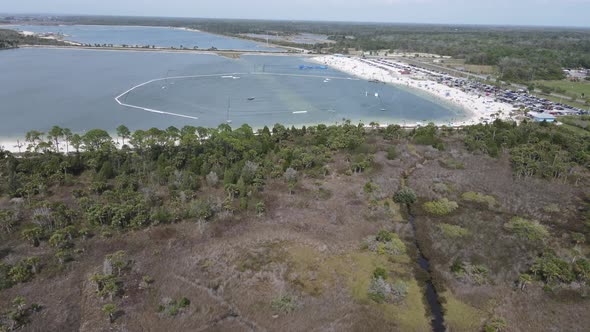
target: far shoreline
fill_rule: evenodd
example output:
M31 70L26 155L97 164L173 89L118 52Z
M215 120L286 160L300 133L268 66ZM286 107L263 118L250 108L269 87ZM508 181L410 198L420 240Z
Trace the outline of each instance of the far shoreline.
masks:
M238 40L249 41L259 45L277 49L276 53L288 53L292 48L271 43L267 44L253 39L236 37L238 36L219 34L187 27L161 26L139 25L114 25L82 24L0 24L0 28L5 27L43 26L51 27L70 26L97 27L112 27L135 28L171 29L190 32L205 34ZM72 43L72 46L83 46L84 43L72 40L63 39L62 42L68 43ZM115 45L112 47L123 47L120 45ZM262 52L274 52L272 51L259 51ZM22 33L25 31L17 31ZM224 50L223 48L218 50Z

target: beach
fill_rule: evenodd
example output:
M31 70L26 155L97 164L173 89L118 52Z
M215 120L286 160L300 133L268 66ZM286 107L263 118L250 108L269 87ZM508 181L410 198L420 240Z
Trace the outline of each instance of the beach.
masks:
M359 78L367 80L377 80L381 82L397 85L425 92L439 101L445 103L449 103L464 110L467 116L465 120L453 123L434 123L438 125L461 126L476 124L495 117L506 119L510 117L509 113L514 108L510 104L498 102L492 98L465 92L458 88L450 87L446 85L430 80L419 74L403 74L399 71L374 63L369 63L359 58L329 55L312 58L312 60L320 64L326 65ZM408 65L396 61L388 60L388 61L401 67Z

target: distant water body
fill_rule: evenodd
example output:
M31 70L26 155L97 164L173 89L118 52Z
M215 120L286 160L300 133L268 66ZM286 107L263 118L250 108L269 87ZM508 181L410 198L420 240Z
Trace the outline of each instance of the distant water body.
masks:
M44 33L63 34L65 40L86 44L101 44L151 46L181 48L179 47L207 49L214 47L218 49L257 51L281 51L280 49L269 47L262 43L196 31L191 31L166 27L115 26L87 25L51 25L47 26L29 25L0 25L0 28L6 28L21 31L28 31L36 33Z
M256 128L277 123L299 126L322 123L331 124L347 119L354 122L405 123L458 121L466 116L462 111L391 85L377 84L357 79L336 70L300 70L300 65L315 65L305 58L288 56L244 56L240 59L230 59L214 55L182 53L48 49L0 50L0 101L0 138L22 138L27 131L34 129L45 131L55 124L80 133L97 127L112 131L122 123L133 129L189 125L211 127L230 121L233 128L246 123ZM114 98L132 87L156 78L164 78L137 88L121 98L125 103L151 109L187 115L193 118L185 118L124 107L116 103ZM200 75L213 75L208 77L192 77Z

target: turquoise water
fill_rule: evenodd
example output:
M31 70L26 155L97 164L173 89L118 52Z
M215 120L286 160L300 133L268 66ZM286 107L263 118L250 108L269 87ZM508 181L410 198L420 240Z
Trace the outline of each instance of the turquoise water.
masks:
M112 131L122 123L133 129L189 125L215 127L229 120L234 128L246 122L255 128L279 123L289 126L342 122L343 117L356 122L404 123L457 121L465 116L462 112L390 85L370 83L334 70L299 70L299 64L313 65L304 58L288 56L245 56L237 60L211 55L181 53L47 49L17 49L0 52L0 101L0 138L22 138L28 130L35 129L45 131L55 124L81 133L94 127ZM126 103L150 109L191 116L197 119L152 113L119 105L114 98L136 85L158 78L164 79L135 89L120 99ZM206 77L173 78L179 76L191 76L214 75ZM222 78L229 75L238 78Z
M202 32L191 31L162 27L105 26L71 25L49 26L21 25L0 26L21 31L28 31L38 33L46 33L63 34L65 40L86 44L102 44L150 46L163 47L192 48L196 46L201 49L207 49L213 47L220 49L259 51L282 51L278 49L267 47L263 44L247 40L233 38Z

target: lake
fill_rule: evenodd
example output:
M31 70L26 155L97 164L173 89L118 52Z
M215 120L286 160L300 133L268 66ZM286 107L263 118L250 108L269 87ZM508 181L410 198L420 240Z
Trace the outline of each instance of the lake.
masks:
M370 83L331 69L300 69L300 65L319 67L307 59L295 56L249 55L236 60L214 55L179 53L63 49L26 48L13 50L0 51L0 101L0 138L22 138L27 131L34 129L45 131L55 124L79 132L101 127L111 132L122 123L133 129L189 125L211 127L230 121L233 128L246 123L256 128L277 123L299 126L321 123L332 124L348 119L354 122L404 123L413 124L418 121L455 122L466 117L463 112L450 106L438 103L428 97L390 85ZM135 86L154 79L158 80L135 89L119 98L123 103L142 108L174 114L160 114L119 105L114 98Z
M0 25L0 28L6 28L21 31L28 31L41 34L51 33L64 35L64 40L87 44L101 44L150 46L181 48L179 47L207 49L214 47L218 49L281 52L281 49L267 47L264 43L212 34L198 31L192 31L175 28L161 27L117 26L77 25L55 25L51 26L33 25Z

